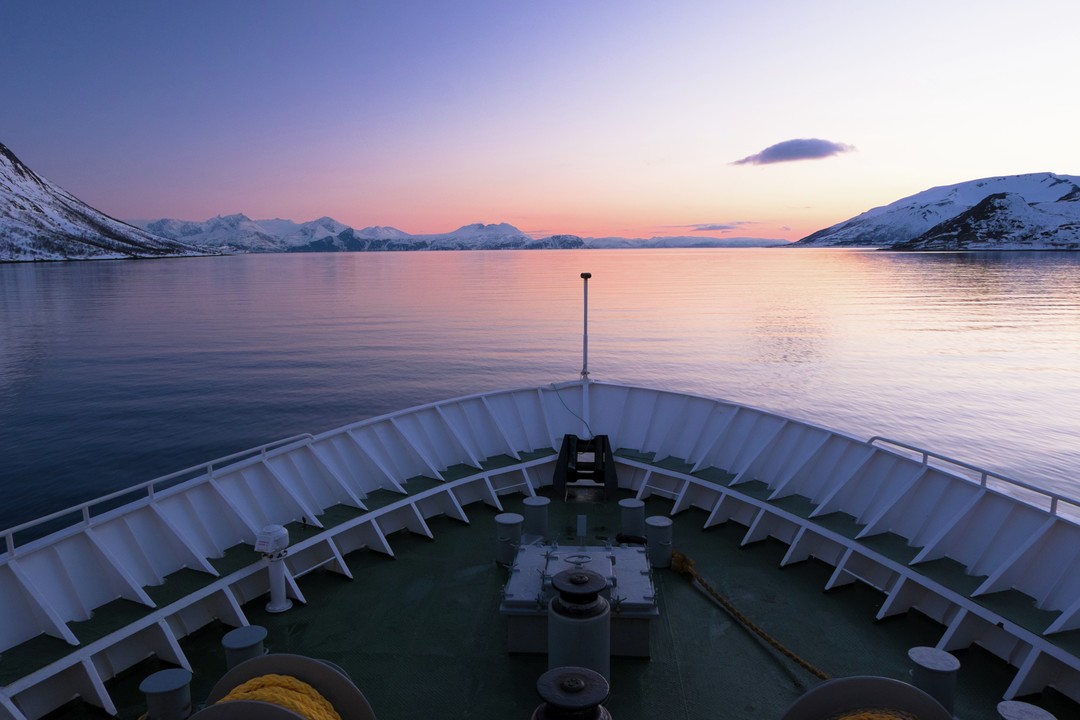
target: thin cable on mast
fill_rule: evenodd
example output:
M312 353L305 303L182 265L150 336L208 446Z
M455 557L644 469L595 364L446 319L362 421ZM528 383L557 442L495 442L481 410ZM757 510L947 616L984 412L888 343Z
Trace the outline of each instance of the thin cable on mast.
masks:
M584 312L583 335L583 365L581 373L581 379L587 382L589 373L588 368L588 281L592 274L588 272L583 272L580 276L584 282Z

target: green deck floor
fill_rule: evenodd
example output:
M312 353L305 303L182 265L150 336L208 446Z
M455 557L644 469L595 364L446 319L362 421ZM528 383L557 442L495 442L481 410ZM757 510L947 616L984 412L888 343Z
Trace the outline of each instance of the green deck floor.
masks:
M324 658L343 667L367 696L380 720L424 718L527 718L537 703L534 680L547 669L544 656L506 654L504 622L497 612L506 571L493 564L496 510L478 503L467 507L471 525L440 517L429 520L435 541L401 532L390 537L395 559L364 549L346 557L355 580L319 570L298 581L310 604L276 615L266 614L262 598L243 607L251 623L267 627L269 650ZM943 629L915 611L879 622L872 620L885 597L858 582L825 593L821 590L833 569L815 560L779 568L786 546L772 539L740 547L745 528L732 522L701 531L706 514L694 509L675 516L674 546L695 560L699 572L753 620L808 661L834 676L873 674L903 679L908 666L907 648L936 642ZM776 719L815 679L762 645L681 577L665 569L654 574L662 616L651 627L652 660L613 658L611 695L607 706L617 720L647 718ZM994 707L1015 672L1003 662L976 648L956 653L962 664L956 716L972 720L995 717ZM604 503L551 503L550 529L565 545L576 536L576 515L589 515L590 543L613 537L618 525L617 498ZM192 697L202 699L225 669L219 641L228 628L215 623L181 642L196 669ZM164 666L149 660L109 683L123 718L134 720L146 710L136 686L146 675ZM1077 706L1050 692L1026 700L1041 703L1062 718L1080 717ZM57 715L66 718L103 716L82 704L69 706ZM667 514L670 501L650 498L647 514ZM519 510L521 498L503 498L507 511Z

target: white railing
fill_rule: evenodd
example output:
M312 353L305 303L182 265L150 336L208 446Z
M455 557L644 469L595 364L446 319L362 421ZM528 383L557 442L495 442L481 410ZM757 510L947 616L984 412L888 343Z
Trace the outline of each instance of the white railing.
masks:
M205 472L212 478L214 473L214 466L229 462L258 453L264 460L268 450L281 448L302 441L309 442L314 439L311 434L305 433L267 443L161 476L50 514L4 530L0 535L4 540L8 557L15 557L16 551L15 534L29 530L59 519L77 514L82 518L78 524L85 526L89 525L92 517L91 508L130 494L145 490L148 498L152 501L159 487L179 477ZM59 530L78 523L70 523Z
M1001 481L1008 485L1016 487L1036 494L1049 500L1049 512L1053 515L1057 515L1059 501L1080 509L1080 499L1074 498L1041 488L977 466L958 459L953 458L910 444L881 436L874 436L867 440L867 444L885 443L905 449L921 455L921 461L924 465L928 465L931 458L965 469L978 475L980 487L986 488L989 478Z

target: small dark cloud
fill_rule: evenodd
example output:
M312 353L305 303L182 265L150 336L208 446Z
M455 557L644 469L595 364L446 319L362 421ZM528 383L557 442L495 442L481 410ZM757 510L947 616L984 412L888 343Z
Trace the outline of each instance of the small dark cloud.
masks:
M738 224L699 224L687 226L694 232L728 231L734 230L738 228Z
M683 225L669 225L664 227L679 229L687 229L693 232L726 232L738 229L743 226L756 224L757 221L732 221L723 223L702 223Z
M789 226L785 226L787 225L780 227L781 231L790 231L793 229Z
M751 164L756 165L795 161L800 160L825 158L854 150L854 146L815 138L803 138L784 141L768 147L758 153L733 162L734 166Z

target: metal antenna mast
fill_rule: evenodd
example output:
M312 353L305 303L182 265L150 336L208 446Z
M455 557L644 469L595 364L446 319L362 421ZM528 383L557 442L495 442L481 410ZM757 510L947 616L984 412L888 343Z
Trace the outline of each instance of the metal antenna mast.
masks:
M584 282L584 314L583 337L583 365L581 373L581 377L583 381L587 381L589 373L588 368L588 281L592 275L588 272L583 272L580 276Z

